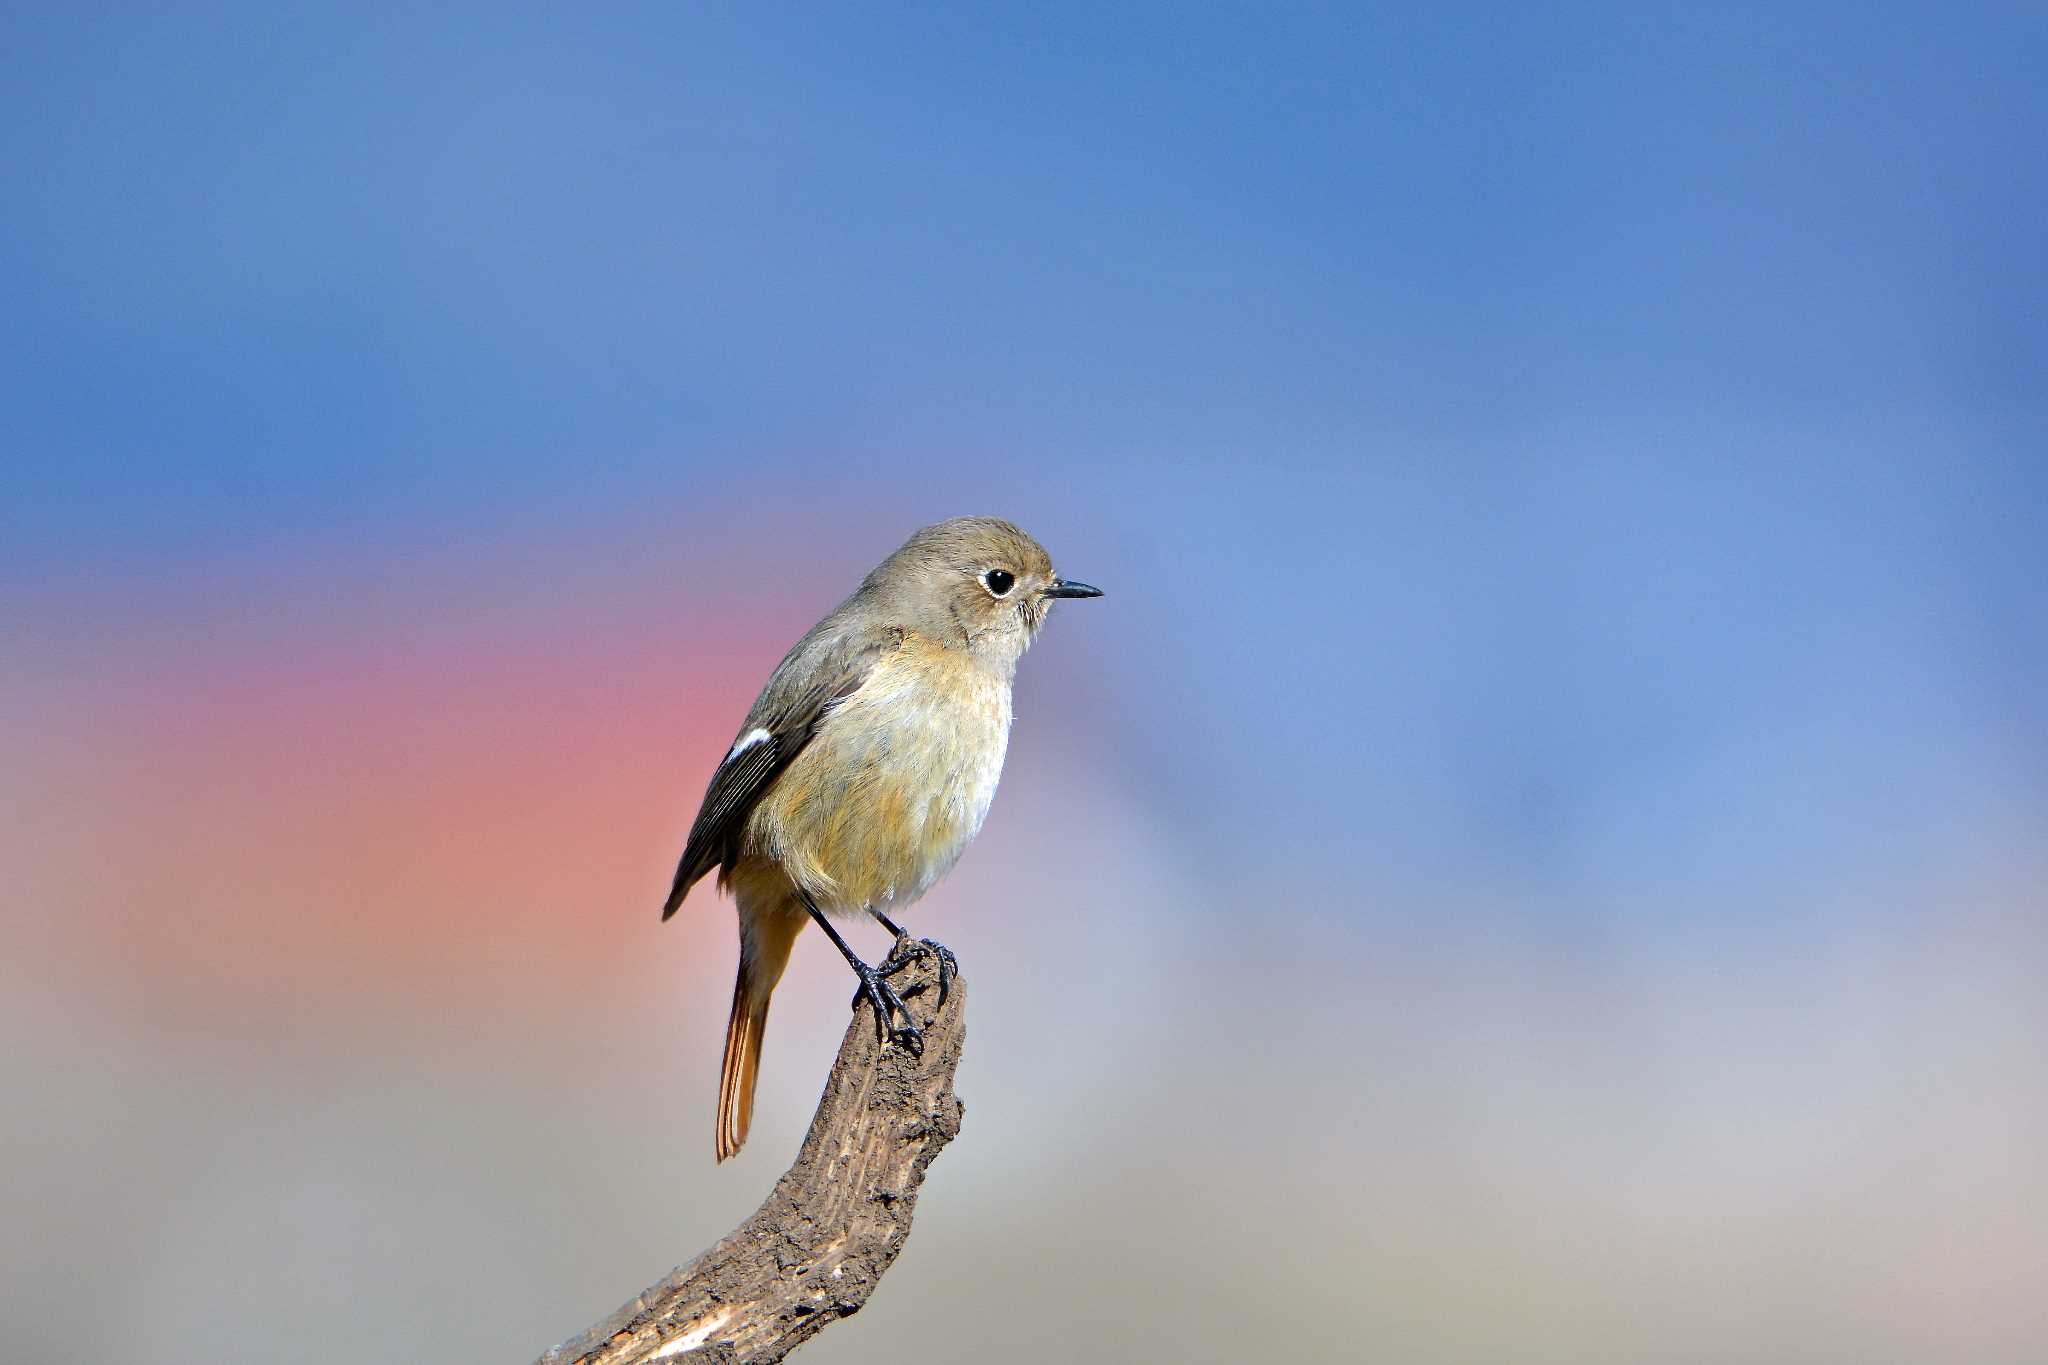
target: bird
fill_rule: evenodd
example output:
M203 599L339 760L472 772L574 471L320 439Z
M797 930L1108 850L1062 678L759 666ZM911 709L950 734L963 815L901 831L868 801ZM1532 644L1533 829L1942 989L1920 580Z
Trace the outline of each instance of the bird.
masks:
M719 1163L738 1152L749 1134L769 1002L801 930L814 921L847 960L883 1037L921 1054L922 1031L887 978L913 960L936 955L941 1004L958 962L936 939L911 940L890 916L916 901L956 863L988 814L1008 749L1015 669L1057 601L1102 597L1102 589L1056 574L1046 549L1009 520L959 517L918 529L791 649L769 677L707 785L661 915L668 921L696 883L716 868L718 888L732 894L740 927L738 966L725 1043L716 1116L715 1151ZM879 969L859 958L832 919L876 920L897 945Z

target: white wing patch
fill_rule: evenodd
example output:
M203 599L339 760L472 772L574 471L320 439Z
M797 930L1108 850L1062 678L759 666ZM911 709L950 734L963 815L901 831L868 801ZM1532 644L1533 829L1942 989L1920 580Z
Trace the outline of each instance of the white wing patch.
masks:
M726 757L724 763L729 763L743 752L761 743L768 741L772 737L768 729L756 728L749 731L738 740Z

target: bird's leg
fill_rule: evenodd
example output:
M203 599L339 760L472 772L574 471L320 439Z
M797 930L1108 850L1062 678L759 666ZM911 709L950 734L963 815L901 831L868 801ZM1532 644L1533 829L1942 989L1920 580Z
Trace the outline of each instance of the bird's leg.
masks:
M871 909L872 916L895 937L896 943L890 955L881 968L881 976L891 976L928 953L935 956L938 964L939 1004L943 1007L948 995L951 981L959 972L957 957L947 946L933 939L910 940L906 932L880 911Z
M903 1000L884 978L884 974L861 960L807 893L800 888L798 893L810 915L839 949L859 978L860 988L855 998L856 1002L865 999L875 1010L879 1037L897 1042L915 1055L922 1055L923 1032ZM892 1026L892 1011L904 1020L902 1028Z

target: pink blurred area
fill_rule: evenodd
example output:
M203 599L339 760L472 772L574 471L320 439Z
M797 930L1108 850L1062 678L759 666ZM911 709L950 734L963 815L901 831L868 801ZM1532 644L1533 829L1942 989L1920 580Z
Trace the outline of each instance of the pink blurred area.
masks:
M49 967L145 1028L233 1035L331 1031L337 1011L372 1029L547 1032L573 1022L583 982L635 980L658 969L648 952L664 882L660 859L688 822L691 798L725 744L755 677L783 646L758 628L723 620L706 626L720 648L684 650L676 638L595 633L509 639L459 632L426 640L298 640L260 657L172 658L93 688L89 706L64 707L64 728L27 737L28 754L8 781L37 857L27 862ZM686 965L727 946L728 928L702 904L662 941L672 951L687 940ZM644 943L619 930L643 919Z

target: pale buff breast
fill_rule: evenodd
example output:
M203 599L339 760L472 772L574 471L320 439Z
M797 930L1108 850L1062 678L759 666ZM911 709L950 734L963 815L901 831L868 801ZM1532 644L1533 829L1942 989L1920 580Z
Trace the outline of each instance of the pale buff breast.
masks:
M828 911L850 914L908 904L951 868L985 819L1000 777L1011 719L1010 680L972 659L910 635L901 650L879 662L861 687L830 711L813 739L763 798L748 822L745 853L775 861Z

